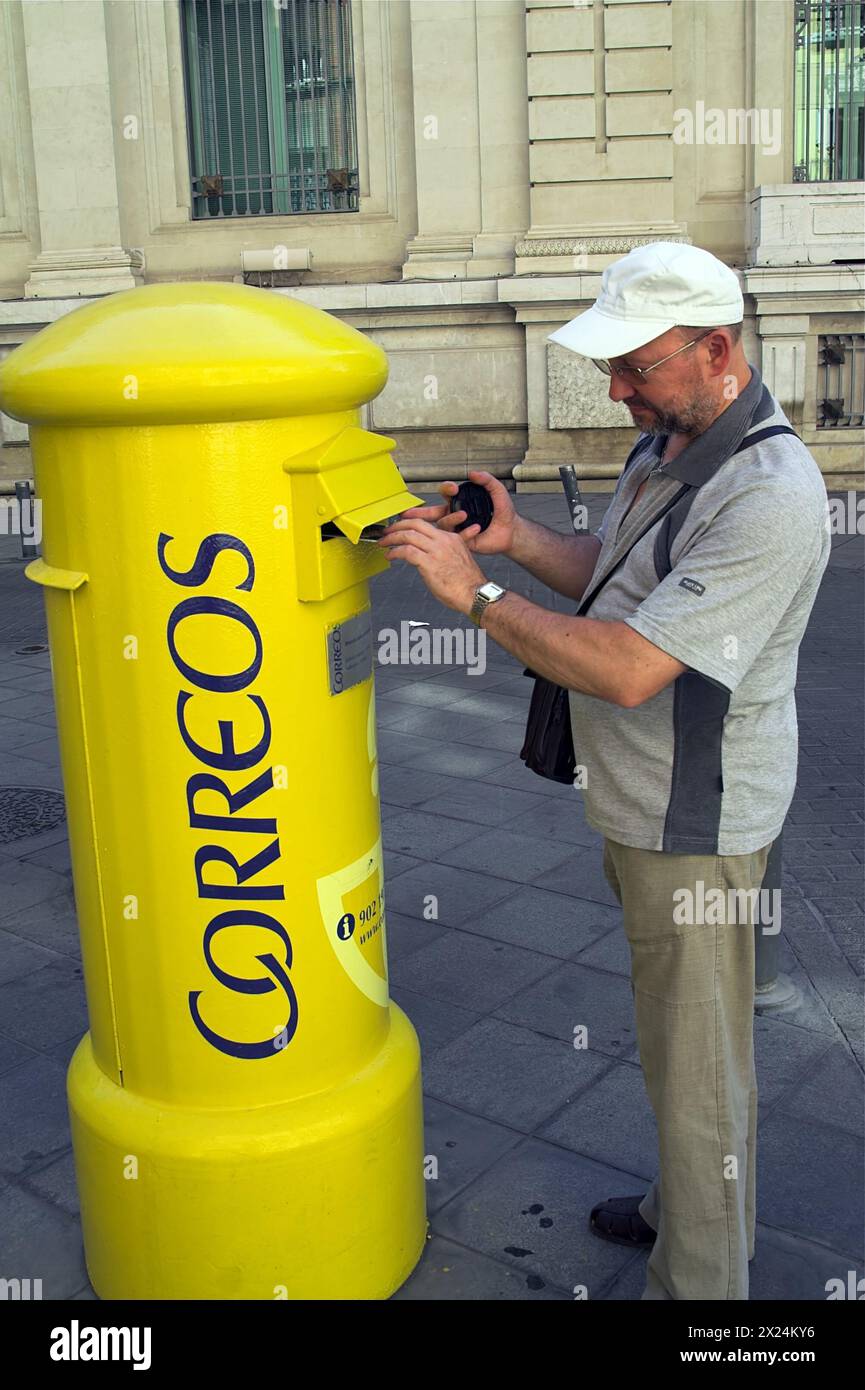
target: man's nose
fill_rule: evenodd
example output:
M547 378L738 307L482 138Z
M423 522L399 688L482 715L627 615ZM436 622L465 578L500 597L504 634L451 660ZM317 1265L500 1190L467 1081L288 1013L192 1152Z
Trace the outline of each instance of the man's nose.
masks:
M609 397L612 402L621 402L627 400L636 394L634 386L622 378L614 371L610 379Z

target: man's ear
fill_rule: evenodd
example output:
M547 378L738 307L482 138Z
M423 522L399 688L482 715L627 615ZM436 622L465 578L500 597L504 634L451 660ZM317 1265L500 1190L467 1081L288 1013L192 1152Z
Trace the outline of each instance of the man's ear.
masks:
M704 340L709 350L710 356L710 370L713 376L721 375L728 371L735 349L728 334L720 328Z

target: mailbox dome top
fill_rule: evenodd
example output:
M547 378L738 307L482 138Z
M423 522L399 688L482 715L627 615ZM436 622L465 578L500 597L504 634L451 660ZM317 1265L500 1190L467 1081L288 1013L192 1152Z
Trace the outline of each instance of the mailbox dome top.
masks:
M351 409L375 397L386 383L388 368L384 351L360 332L327 313L282 293L229 283L189 282L152 285L116 293L78 308L40 331L13 352L0 367L0 408L15 419L31 423L86 425L140 425L220 422L328 413Z

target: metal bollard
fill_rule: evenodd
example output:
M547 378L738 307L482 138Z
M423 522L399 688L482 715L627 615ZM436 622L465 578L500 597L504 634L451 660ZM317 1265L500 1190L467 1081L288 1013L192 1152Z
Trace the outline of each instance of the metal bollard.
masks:
M558 467L567 502L569 506L573 528L575 532L583 529L580 511L583 506L578 484L576 472L573 465L563 465Z
M779 950L782 925L780 919L782 896L781 891L783 844L783 829L771 846L761 887L761 892L771 892L776 895L772 900L776 905L776 915L771 924L771 930L764 930L760 922L755 923L755 1007L757 1012L789 1005L795 1001L799 993L798 989L789 977L778 971Z
M19 531L21 547L21 559L34 559L38 553L36 544L26 538L28 532L32 536L34 532L33 523L33 498L30 480L16 480L14 484L19 511Z

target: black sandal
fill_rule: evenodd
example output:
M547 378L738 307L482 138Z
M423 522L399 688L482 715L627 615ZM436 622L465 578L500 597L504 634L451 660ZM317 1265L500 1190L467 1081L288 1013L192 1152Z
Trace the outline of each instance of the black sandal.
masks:
M620 1244L633 1247L647 1247L655 1242L657 1233L641 1216L638 1209L646 1194L640 1194L633 1196L610 1198L591 1209L589 1224L590 1230L599 1237Z

